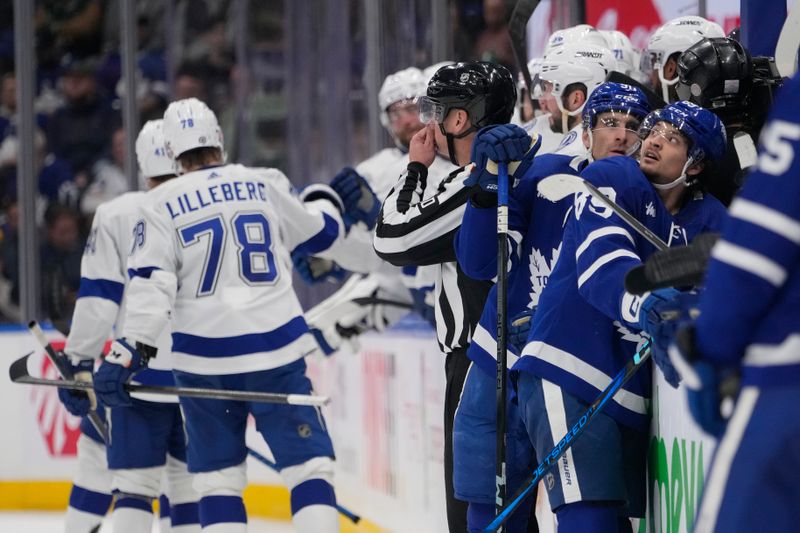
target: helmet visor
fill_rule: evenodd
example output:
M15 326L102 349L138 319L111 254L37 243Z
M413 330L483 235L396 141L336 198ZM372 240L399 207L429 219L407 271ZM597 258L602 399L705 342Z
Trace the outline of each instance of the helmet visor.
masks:
M637 136L640 128L641 122L639 118L627 111L615 111L613 110L600 113L595 116L594 122L592 130L609 129L621 129L625 130L626 135Z
M647 49L642 51L640 61L639 70L648 76L653 71L657 69L661 61L661 53Z
M446 108L444 104L438 102L426 96L421 96L418 101L420 121L424 124L434 123L435 124L439 124L444 121Z

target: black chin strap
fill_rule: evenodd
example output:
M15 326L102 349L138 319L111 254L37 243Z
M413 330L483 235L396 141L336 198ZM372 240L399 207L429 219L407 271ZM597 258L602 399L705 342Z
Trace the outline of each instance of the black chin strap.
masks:
M447 132L444 127L443 123L439 123L440 132L446 137L449 158L452 164L456 166L461 166L457 160L455 152L454 139L460 139L465 137L474 131L477 131L477 127L473 125L461 134L457 135Z

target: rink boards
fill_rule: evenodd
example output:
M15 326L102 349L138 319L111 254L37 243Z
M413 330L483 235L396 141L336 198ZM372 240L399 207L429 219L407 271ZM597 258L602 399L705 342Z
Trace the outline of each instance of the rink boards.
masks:
M444 391L444 358L438 351L433 331L421 322L409 318L387 333L364 335L357 351L343 350L330 359L309 359L309 373L319 393L331 395L333 402L324 410L337 452L337 492L340 503L366 519L356 531L444 531L442 407ZM75 468L75 444L78 434L78 421L62 409L55 390L11 384L5 370L0 390L2 439L0 466L0 509L65 509L71 479ZM690 419L682 390L673 390L657 375L648 463L650 502L648 518L639 524L638 532L688 532L713 449L713 441L704 436ZM251 516L289 519L289 497L276 473L248 458L249 487L244 499ZM0 344L6 365L27 352L34 351L30 367L31 374L52 376L53 371L26 330L11 327L0 330ZM247 442L258 452L269 453L251 424ZM51 330L47 332L54 341L64 338Z

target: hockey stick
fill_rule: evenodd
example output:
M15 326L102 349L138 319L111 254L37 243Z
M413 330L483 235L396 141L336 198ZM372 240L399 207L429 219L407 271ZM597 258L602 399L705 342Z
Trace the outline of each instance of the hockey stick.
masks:
M534 11L539 4L541 0L518 0L512 13L509 19L508 27L513 51L525 84L527 89L528 99L532 102L532 87L533 83L527 65L528 61L527 54L527 24Z
M506 428L507 368L507 318L508 262L508 194L509 182L508 171L506 163L498 163L498 170L497 241L498 245L497 268L497 349L496 384L496 474L495 487L496 491L495 500L496 514L499 514L505 502L507 485L506 472Z
M249 455L272 470L278 472L277 465L266 457L249 447L247 449ZM350 520L355 524L358 524L361 519L361 517L337 503L336 508L339 513Z
M610 208L633 229L659 250L668 250L668 245L642 223L587 181L577 176L569 174L555 174L541 180L538 185L538 192L545 198L551 201L556 202L572 194L588 191L592 196Z
M630 270L625 277L625 288L628 293L640 295L658 288L698 285L702 282L705 275L712 248L719 238L719 234L713 233L705 233L697 236L688 246L681 246L653 253L643 264Z
M580 436L594 417L606 405L649 358L651 354L651 342L649 338L645 343L634 355L600 395L595 400L567 433L547 455L525 482L521 486L516 494L496 517L483 531L487 533L496 532L508 520L511 515L533 490L544 475L573 444Z
M781 76L791 78L796 73L798 65L798 50L800 47L800 1L798 1L788 13L787 17L776 44L775 57L776 66Z
M47 339L38 323L35 320L28 323L29 330L37 341L45 351L48 358L60 374L61 378L65 380L73 380L74 376L70 366L66 364L65 359L57 354ZM91 409L87 416L92 425L101 437L105 443L108 443L108 428L104 421L100 416L96 409Z
M285 394L249 391L236 391L220 389L146 385L126 383L124 387L128 392L161 394L200 398L285 404L318 407L330 403L330 398L323 396L296 394ZM28 373L27 364L30 353L16 360L10 367L9 372L11 381L15 383L51 386L76 390L90 390L93 386L89 382L70 380L55 380L33 377Z
M377 297L358 297L349 301L361 306L380 305L384 305L392 307L396 307L402 309L408 309L410 310L414 308L412 304L400 301Z

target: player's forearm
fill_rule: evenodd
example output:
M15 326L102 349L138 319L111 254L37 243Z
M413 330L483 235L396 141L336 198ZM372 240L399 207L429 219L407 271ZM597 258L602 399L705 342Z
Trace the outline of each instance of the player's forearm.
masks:
M140 342L147 345L156 346L159 338L164 329L170 327L177 287L175 274L158 270L151 273L148 278L140 277L134 277L129 284L125 312L124 328L121 336L135 342Z

